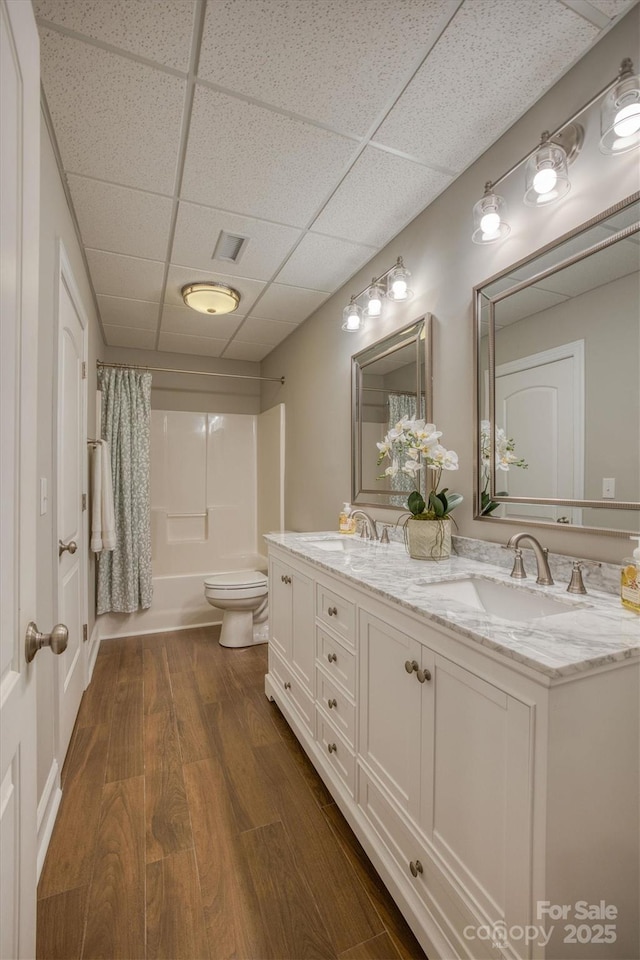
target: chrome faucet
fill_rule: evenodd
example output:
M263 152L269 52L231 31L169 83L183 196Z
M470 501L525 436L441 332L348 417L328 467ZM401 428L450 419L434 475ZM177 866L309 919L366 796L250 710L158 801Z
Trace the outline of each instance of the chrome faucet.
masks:
M513 535L508 541L506 549L516 549L516 559L510 576L520 579L526 577L522 561L522 555L519 545L522 540L527 540L530 544L535 554L537 565L537 578L536 583L544 585L553 585L554 582L550 570L548 562L548 548L543 548L538 540L531 535L525 532L521 532Z
M362 519L363 525L360 536L364 539L369 539L375 541L379 540L375 521L367 513L360 509L357 509L351 512L350 516L355 519Z

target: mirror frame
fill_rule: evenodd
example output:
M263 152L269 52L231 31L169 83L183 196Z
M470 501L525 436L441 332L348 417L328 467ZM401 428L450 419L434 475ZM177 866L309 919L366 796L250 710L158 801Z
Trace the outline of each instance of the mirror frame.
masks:
M404 347L414 345L416 370L416 394L423 396L425 419L432 422L432 318L430 314L426 314L405 327L391 333L351 357L351 373L352 395L351 426L352 439L351 450L352 481L351 486L351 501L354 506L378 507L406 512L406 507L384 502L384 498L407 496L407 490L375 490L362 488L362 420L363 396L363 372L368 365ZM424 487L424 477L420 475L420 487ZM379 499L371 499L372 495Z
M481 493L483 488L482 467L480 456L480 412L482 407L483 375L480 369L482 322L482 297L489 304L488 343L489 408L492 442L489 495L495 503L543 504L615 510L640 510L640 501L614 501L498 496L496 484L495 451L495 305L507 297L640 231L640 221L617 231L609 237L587 246L579 252L564 258L557 264L536 273L526 280L515 283L492 298L483 293L484 289L525 265L529 264L569 240L577 237L608 218L623 211L640 200L640 190L584 223L474 287L473 292L474 353L475 386L474 393L474 452L475 472L474 497L474 519L550 529L557 525L550 521L504 518L481 514ZM638 532L611 528L564 524L562 530L599 534L625 538Z

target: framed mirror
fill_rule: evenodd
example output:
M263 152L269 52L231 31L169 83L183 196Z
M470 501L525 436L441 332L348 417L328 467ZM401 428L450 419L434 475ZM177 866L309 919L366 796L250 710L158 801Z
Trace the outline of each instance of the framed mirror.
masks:
M382 441L390 427L403 417L432 419L431 316L427 315L400 330L396 331L352 357L352 504L364 506L381 506L406 509L407 493L416 488L416 478L398 474L395 478L377 479L385 469L377 464L378 451L376 443Z
M620 536L640 532L640 192L474 289L476 372L476 473L475 518L530 524L564 523L575 528Z

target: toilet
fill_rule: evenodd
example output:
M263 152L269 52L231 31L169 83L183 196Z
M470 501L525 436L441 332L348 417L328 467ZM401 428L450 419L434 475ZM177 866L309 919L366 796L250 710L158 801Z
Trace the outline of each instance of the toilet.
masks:
M223 611L222 629L219 641L220 645L227 647L243 647L267 641L268 591L268 579L266 574L258 571L237 571L232 573L213 574L204 580L204 588L205 596L209 604Z

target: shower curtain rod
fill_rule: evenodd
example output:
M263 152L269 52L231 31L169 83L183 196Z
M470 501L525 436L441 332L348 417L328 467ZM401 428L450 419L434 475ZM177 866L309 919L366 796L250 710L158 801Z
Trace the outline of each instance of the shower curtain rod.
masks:
M97 368L106 367L121 369L126 369L139 370L147 372L162 372L203 376L254 380L276 382L284 385L285 381L285 376L275 378L246 375L217 373L213 372L168 368L111 362L104 362L97 359L96 364Z

